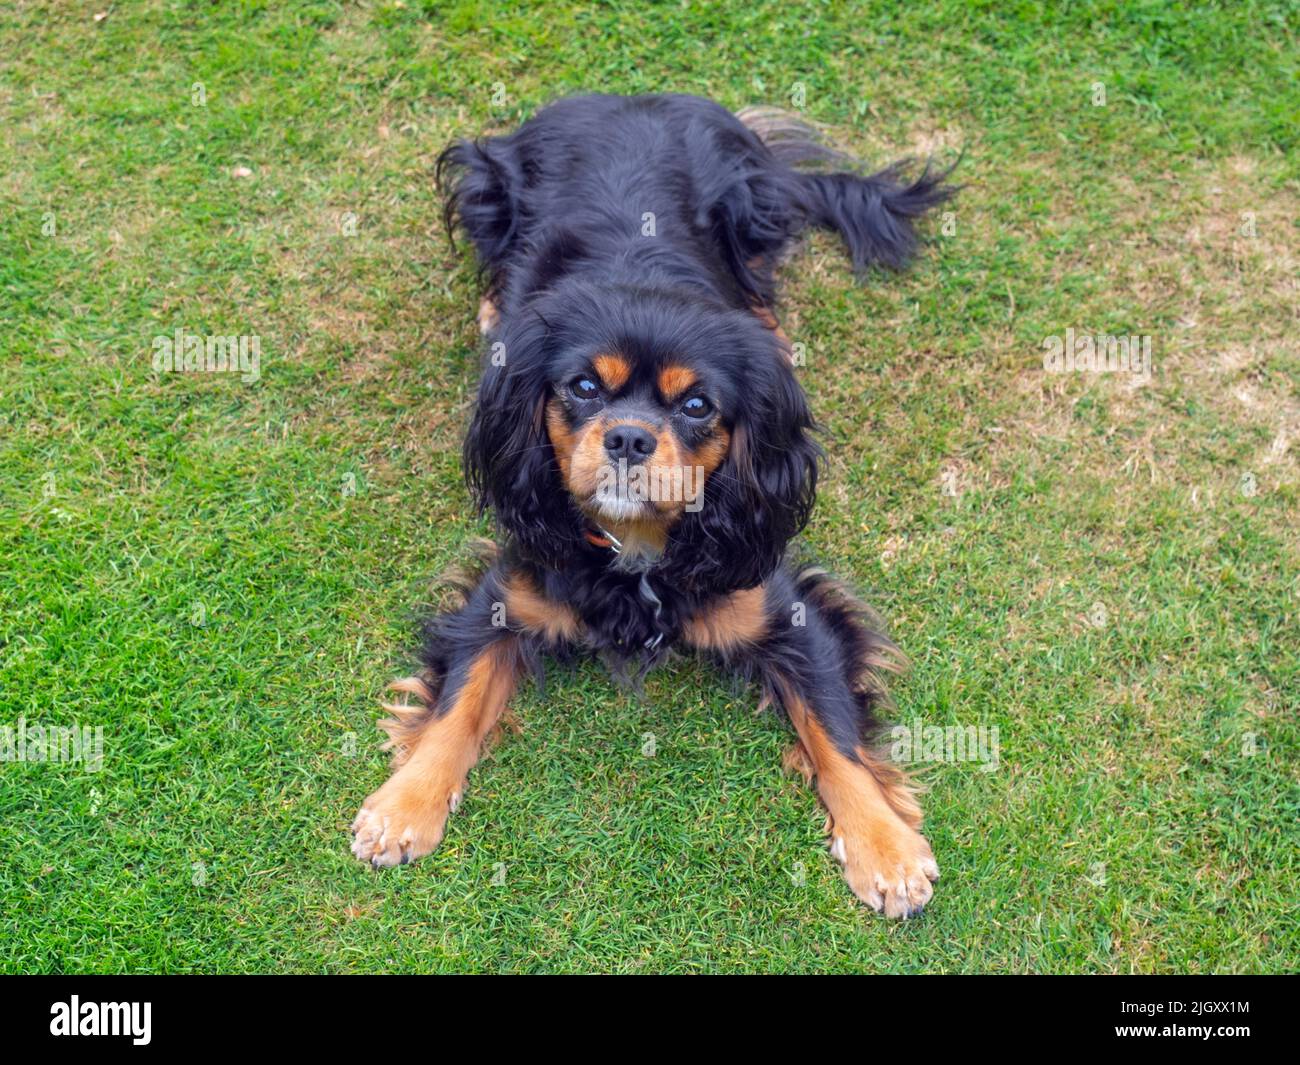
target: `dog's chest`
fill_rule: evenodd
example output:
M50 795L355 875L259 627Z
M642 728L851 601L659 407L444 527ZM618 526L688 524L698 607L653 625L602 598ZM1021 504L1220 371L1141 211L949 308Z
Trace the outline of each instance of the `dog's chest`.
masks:
M578 605L589 639L596 649L610 651L623 659L657 654L660 649L672 643L681 625L673 596L657 584L651 573L631 574L619 572L608 572L596 578L585 590Z

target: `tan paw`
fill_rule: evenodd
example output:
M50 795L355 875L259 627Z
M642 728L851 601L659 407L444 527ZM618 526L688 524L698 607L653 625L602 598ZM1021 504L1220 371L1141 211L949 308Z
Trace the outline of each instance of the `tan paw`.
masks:
M366 800L351 826L354 838L350 851L359 859L377 868L406 864L432 852L442 840L447 816L459 805L462 790L440 795L426 788L417 788L399 772Z
M856 895L874 910L894 918L905 918L918 915L934 893L931 883L939 878L939 870L928 842L899 818L873 822L865 831L849 832L837 825L832 829L831 852L843 865L845 878Z

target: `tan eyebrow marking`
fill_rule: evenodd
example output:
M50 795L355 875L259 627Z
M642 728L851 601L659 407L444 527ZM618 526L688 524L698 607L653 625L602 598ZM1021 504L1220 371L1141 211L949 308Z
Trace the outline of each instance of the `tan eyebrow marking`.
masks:
M694 371L684 366L673 365L663 368L660 372L658 378L659 390L666 400L671 401L677 398L698 382L698 378Z
M628 362L620 356L612 354L599 354L592 361L593 367L608 391L614 392L623 387L631 376L631 368Z

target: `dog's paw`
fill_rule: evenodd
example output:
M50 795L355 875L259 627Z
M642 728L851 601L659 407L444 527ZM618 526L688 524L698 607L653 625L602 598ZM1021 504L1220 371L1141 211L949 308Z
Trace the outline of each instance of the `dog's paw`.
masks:
M449 795L438 795L402 779L400 771L367 799L358 813L351 827L354 838L350 851L360 860L378 869L406 864L432 852L442 840L448 815L459 803L462 792L458 789Z
M843 865L845 878L855 895L874 910L893 918L906 918L920 913L933 894L932 882L938 879L939 871L929 844L920 834L896 817L872 823L866 831L848 832L836 825L832 831L831 852Z

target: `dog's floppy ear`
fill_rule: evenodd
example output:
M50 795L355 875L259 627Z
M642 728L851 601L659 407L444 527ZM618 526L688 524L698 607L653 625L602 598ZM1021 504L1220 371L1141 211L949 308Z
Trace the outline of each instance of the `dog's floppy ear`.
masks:
M815 427L807 402L783 353L775 349L769 358L760 360L747 377L744 404L734 418L727 460L705 482L702 502L697 512L687 512L671 536L670 556L666 559L673 580L697 594L718 593L758 585L778 566L790 539L800 531L810 517L822 453L811 434Z
M499 521L534 557L555 562L565 556L580 533L577 516L560 484L559 474L545 424L545 406L550 390L547 372L549 330L539 314L524 314L498 337L487 354L474 414L465 440L463 454L466 479L480 509L493 508Z
M447 147L438 158L436 172L438 186L445 196L444 220L450 235L458 225L474 245L480 264L494 278L511 250L518 228L517 191L523 187L523 178L515 136L477 141L459 140Z

